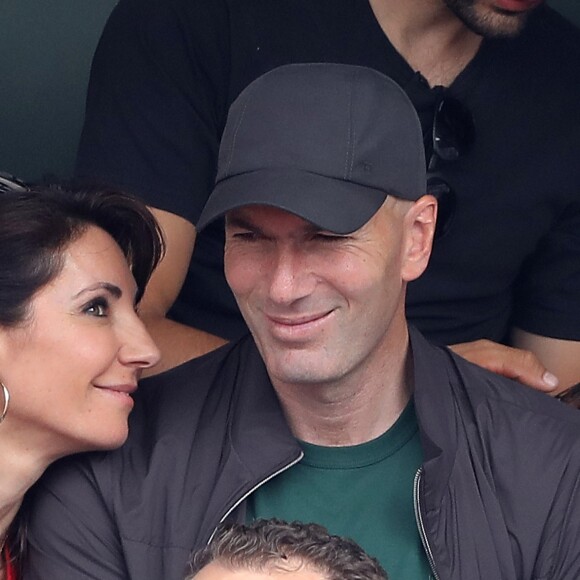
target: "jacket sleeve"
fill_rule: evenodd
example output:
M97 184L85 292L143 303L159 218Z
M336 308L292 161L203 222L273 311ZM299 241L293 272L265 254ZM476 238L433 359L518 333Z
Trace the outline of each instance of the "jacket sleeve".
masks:
M24 580L37 580L74 578L80 580L126 580L128 576L116 527L108 507L90 470L81 459L75 460L71 458L52 467L38 483L31 497L28 532L28 548L24 563Z
M553 516L544 533L546 544L550 544L550 534L557 539L557 547L553 554L550 569L545 575L539 577L540 580L578 580L580 576L580 459L576 464L574 469L570 469L565 479L569 482L563 482L562 489L554 503ZM580 455L580 451L576 454Z

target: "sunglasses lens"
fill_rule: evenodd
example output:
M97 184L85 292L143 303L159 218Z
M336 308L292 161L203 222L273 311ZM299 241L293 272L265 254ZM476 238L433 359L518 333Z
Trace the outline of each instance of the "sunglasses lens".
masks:
M26 185L21 181L12 175L5 172L0 172L0 193L4 193L16 191L22 191L26 189Z
M475 134L473 118L469 110L460 103L457 99L450 97L446 97L441 100L436 110L433 127L433 150L443 161L453 161L468 151L473 142Z
M437 219L435 231L435 238L440 238L448 232L455 213L456 203L456 196L454 191L445 180L438 177L430 177L427 181L427 193L433 195L437 200L438 204Z

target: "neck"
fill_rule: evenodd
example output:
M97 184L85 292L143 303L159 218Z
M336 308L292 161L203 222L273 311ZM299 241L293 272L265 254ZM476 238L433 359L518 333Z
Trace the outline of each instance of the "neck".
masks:
M50 462L32 454L27 446L21 444L20 433L14 433L14 429L8 430L10 426L9 419L2 425L0 441L0 539L4 538L22 503L24 495L28 490L39 478Z
M442 0L370 0L371 7L379 24L391 43L413 70L421 72L431 86L449 86L476 54L483 38L467 28L447 7Z
M386 345L373 359L362 362L360 369L335 382L300 385L273 383L293 433L300 440L323 446L344 446L361 444L380 436L393 425L409 401L412 391L412 372L408 344L408 335L405 327L403 337L390 345Z

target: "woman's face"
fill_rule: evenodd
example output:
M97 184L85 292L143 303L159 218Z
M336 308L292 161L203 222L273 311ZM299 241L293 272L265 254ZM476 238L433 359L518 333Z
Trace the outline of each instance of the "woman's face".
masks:
M102 448L111 448L121 445L127 437L127 418L133 406L131 394L136 388L141 369L154 365L159 359L159 352L135 311L135 282L120 248L107 233L96 227L91 227L64 251L64 267L58 276L34 296L30 305L30 315L19 328L0 329L0 378L11 393L10 407L2 428L5 433L18 433L19 441L29 449L38 449L50 460L74 452Z

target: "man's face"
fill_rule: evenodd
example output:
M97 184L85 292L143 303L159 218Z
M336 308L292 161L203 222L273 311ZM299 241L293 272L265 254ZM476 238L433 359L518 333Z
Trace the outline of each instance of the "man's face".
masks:
M274 384L334 384L360 369L383 369L385 351L391 343L405 344L403 251L405 235L404 214L410 203L388 199L367 224L352 234L343 236L323 231L293 214L266 206L246 207L229 213L226 222L225 273L243 315L254 336Z
M449 9L469 28L476 33L485 37L507 37L517 35L522 29L531 11L544 2L541 0L443 0Z

